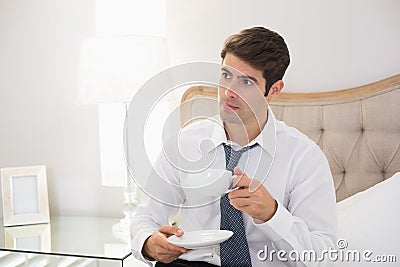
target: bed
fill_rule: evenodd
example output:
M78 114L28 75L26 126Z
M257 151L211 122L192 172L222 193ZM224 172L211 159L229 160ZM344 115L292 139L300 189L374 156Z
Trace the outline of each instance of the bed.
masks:
M400 262L400 229L397 228L400 223L400 216L397 210L397 203L400 203L400 147L400 74L370 84L348 89L314 93L281 93L270 105L276 117L287 124L300 130L319 145L327 157L333 176L336 193L338 217L338 244L346 246L340 251L356 250L360 252L360 266L370 259L369 266L374 266L378 261L385 262L385 266L397 266L393 261ZM181 114L181 124L185 125L193 118L218 114L218 106L209 104L210 99L217 99L217 88L210 86L193 86L187 90L182 97ZM335 264L339 266L347 265L352 266L357 265L356 261L336 259ZM366 251L372 252L366 260L361 254Z

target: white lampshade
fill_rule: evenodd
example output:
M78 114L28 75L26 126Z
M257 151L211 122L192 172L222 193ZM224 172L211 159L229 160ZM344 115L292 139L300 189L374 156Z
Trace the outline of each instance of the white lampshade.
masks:
M148 36L126 35L122 36L95 37L86 39L82 42L80 60L78 103L83 104L95 104L107 102L129 102L140 87L149 79L161 71L168 67L169 60L166 43L164 37Z
M124 159L123 148L123 128L126 110L126 103L131 101L134 95L147 80L168 67L168 53L165 39L161 37L137 35L113 35L108 36L87 38L83 41L81 46L78 90L77 99L79 104L84 105L97 104L99 119L99 138L102 186L124 186L127 182L127 170Z

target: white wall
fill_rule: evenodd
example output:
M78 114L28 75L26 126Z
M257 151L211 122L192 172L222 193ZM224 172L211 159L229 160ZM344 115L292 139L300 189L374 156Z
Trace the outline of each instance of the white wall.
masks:
M176 64L196 60L203 60L220 62L219 54L225 38L243 28L257 25L261 25L279 32L285 39L289 47L292 62L286 74L286 91L322 91L343 89L368 83L400 73L400 37L399 33L400 21L400 0L338 0L334 1L322 0L304 0L300 1L286 0L252 0L248 1L234 0L204 0L200 2L196 0L167 0L167 33L171 54L172 63Z
M80 41L85 37L96 35L95 0L0 0L0 167L46 164L48 169L50 204L52 214L84 214L122 216L122 189L100 186L97 108L92 106L79 106L75 105ZM292 62L286 76L286 91L320 91L346 88L367 83L400 73L400 36L398 32L400 24L400 0L339 0L335 1L317 0L289 1L256 0L250 1L226 0L167 0L167 34L172 65L196 60L220 62L219 52L226 37L244 27L263 25L281 33L288 43L292 57Z
M47 165L51 214L82 214L122 216L122 188L100 187L97 106L76 106L76 90L78 71L80 42L85 37L95 34L94 0L0 0L0 167L6 167L43 164Z

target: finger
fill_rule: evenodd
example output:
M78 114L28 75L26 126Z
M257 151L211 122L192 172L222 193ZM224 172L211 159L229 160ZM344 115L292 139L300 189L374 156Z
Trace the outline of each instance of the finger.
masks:
M167 241L164 243L165 242L160 242L159 245L161 249L158 252L159 255L170 255L178 257L179 256L188 252L188 251L186 248L177 246L172 244Z
M239 210L243 210L251 206L251 203L250 203L248 198L235 198L237 199L232 199L230 200L230 204L235 208Z
M166 258L168 259L165 261L162 262L168 264L171 263L179 257L171 256Z
M183 247L178 246L171 244L170 244L169 248L170 248L169 250L173 249L175 251L179 254L178 256L182 254L184 254L188 252L188 249L187 249Z
M167 238L164 233L161 232L162 227L161 227L156 237L155 238L155 245L159 247L160 249L157 254L163 253L167 254L171 254L171 253L175 254L179 254L179 255L183 253L187 253L188 250L185 248L174 245L168 242Z
M247 177L247 175L241 171L238 167L235 167L234 170L235 177L233 179L233 187L247 187L250 185L251 181L251 179Z
M250 197L250 193L248 189L249 188L241 188L236 190L235 190L229 193L228 195L229 199L242 198L248 198Z
M167 251L177 253L186 253L187 251L187 249L183 247L177 246L173 244L171 244L166 238L164 239L159 241L159 243L160 247L161 247Z
M249 192L251 193L256 191L262 187L263 187L262 183L257 179L251 179L251 181L249 185Z
M235 167L233 171L233 175L234 174L239 176L243 174L243 173L239 167Z
M162 233L169 236L171 235L182 236L184 234L183 230L177 227L177 226L164 225L158 230Z
M160 257L174 257L176 258L185 253L187 253L179 250L174 251L176 250L170 250L162 249L164 250L159 250L157 254ZM179 248L181 247L176 247Z
M159 232L158 232L157 236L154 236L150 246L148 244L147 248L146 253L147 256L156 259L154 260L165 262L163 261L168 261L168 258L172 257L177 258L184 253L186 253L186 250L184 248L180 248L168 243L166 240L164 235Z
M180 255L163 254L159 254L157 259L156 260L167 264L172 262L177 259Z

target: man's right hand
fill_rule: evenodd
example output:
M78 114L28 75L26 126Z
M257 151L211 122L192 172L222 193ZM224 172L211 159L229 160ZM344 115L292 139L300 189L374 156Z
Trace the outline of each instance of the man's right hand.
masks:
M142 251L143 256L154 259L161 262L165 263L169 263L177 259L181 255L188 252L188 249L182 247L176 246L168 242L167 238L172 235L181 236L185 233L182 230L175 226L164 225L161 228L148 238L146 240L143 246Z

